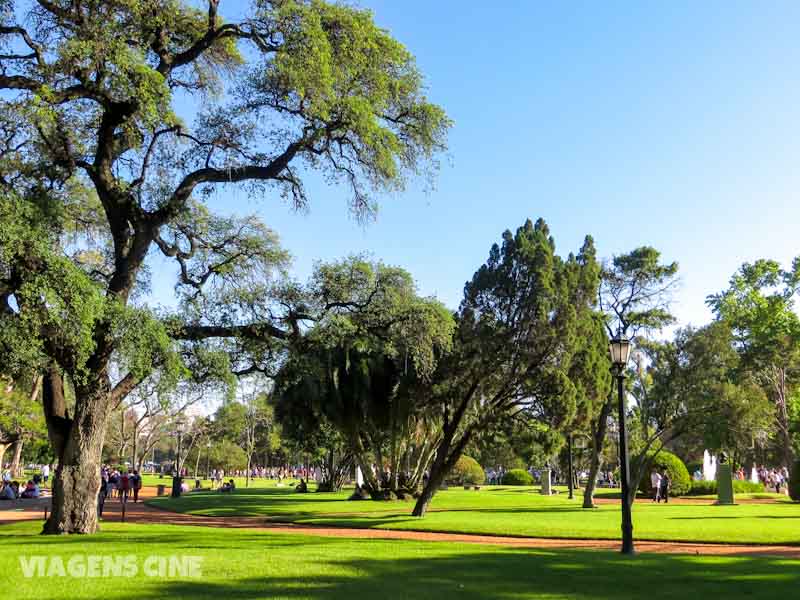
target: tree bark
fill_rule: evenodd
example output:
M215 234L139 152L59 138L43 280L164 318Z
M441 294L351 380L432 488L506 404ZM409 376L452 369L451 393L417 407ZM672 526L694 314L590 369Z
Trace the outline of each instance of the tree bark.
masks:
M475 425L467 429L455 445L453 443L458 422L454 422L447 427L442 440L437 450L436 457L431 467L430 476L419 497L412 512L412 516L423 517L426 513L430 503L441 485L460 457L470 440L475 430Z
M89 534L97 531L97 499L100 483L99 479L101 455L105 431L109 396L108 384L95 382L93 386L76 388L75 413L71 419L67 414L61 374L51 367L46 376L43 391L43 401L51 442L59 462L53 483L52 511L43 528L43 534Z
M594 508L593 498L597 479L602 463L602 454L606 437L609 417L613 408L613 401L609 399L601 408L596 427L593 428L592 437L592 454L588 479L583 498L583 508Z
M4 466L4 464L3 460L6 450L11 446L13 442L0 442L0 470L2 470Z
M23 471L20 467L21 455L23 447L23 440L21 436L14 444L14 454L11 466L11 473L13 477L21 477Z

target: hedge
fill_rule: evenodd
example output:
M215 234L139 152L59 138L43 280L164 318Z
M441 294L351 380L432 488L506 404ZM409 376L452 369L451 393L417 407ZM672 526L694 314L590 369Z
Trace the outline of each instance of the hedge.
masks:
M512 486L530 486L534 483L533 478L525 469L512 469L505 473L502 479L502 484Z
M462 455L452 469L447 479L447 483L463 485L482 485L485 481L485 472L476 460L466 455Z
M680 496L685 495L690 492L692 484L687 468L681 459L672 453L662 449L657 455L649 454L647 460L651 463L651 467L643 476L639 487L639 491L649 496L653 496L653 490L651 486L650 475L654 468L660 473L666 468L670 481L670 496Z
M733 479L733 487L734 493L739 494L766 493L765 485L759 483L754 483L750 481ZM705 495L715 495L717 492L717 481L692 481L690 490L686 495L692 496Z
M789 489L789 494L792 500L796 502L800 502L800 459L794 465L790 476Z

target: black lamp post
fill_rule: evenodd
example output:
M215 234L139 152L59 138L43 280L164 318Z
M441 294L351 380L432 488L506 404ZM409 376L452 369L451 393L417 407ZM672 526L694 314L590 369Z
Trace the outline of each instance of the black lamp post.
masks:
M177 438L175 463L173 476L171 496L174 498L180 497L182 491L181 486L182 482L181 469L182 442L186 427L186 423L183 419L179 419L176 424L175 434Z
M617 379L618 389L619 452L620 462L622 526L622 554L634 554L633 528L630 504L628 500L630 492L630 478L625 413L624 387L625 371L631 348L631 343L620 330L610 342L609 347L612 365L612 372Z

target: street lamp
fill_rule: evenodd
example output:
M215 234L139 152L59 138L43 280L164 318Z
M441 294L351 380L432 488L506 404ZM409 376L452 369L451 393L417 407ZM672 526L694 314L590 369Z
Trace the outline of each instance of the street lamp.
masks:
M612 374L616 377L618 386L619 453L620 459L622 525L622 554L634 554L633 533L633 528L630 503L628 502L630 477L625 416L624 388L625 370L629 357L632 343L625 337L620 329L615 337L610 341L609 348L612 365Z
M179 419L175 425L175 434L177 438L176 453L173 478L171 496L174 498L180 497L182 489L181 490L182 479L180 470L181 470L182 439L186 429L186 423L184 419Z

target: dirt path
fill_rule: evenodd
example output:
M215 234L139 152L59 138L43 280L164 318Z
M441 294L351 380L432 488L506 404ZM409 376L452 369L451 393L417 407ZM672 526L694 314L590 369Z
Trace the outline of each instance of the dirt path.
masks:
M410 540L444 542L472 543L513 547L550 549L557 548L619 550L619 542L614 540L592 540L516 537L395 530L348 528L272 523L261 517L209 517L164 511L144 504L127 502L124 521L132 523L150 523L229 528L251 529L269 532L335 537ZM648 552L680 554L742 556L773 556L800 560L800 546L712 544L703 543L636 541L637 552ZM0 510L0 524L24 520L41 520L44 515L44 508L29 506L18 510ZM119 522L122 517L121 503L114 498L105 503L104 521ZM143 488L141 498L146 499L155 496L155 488Z

